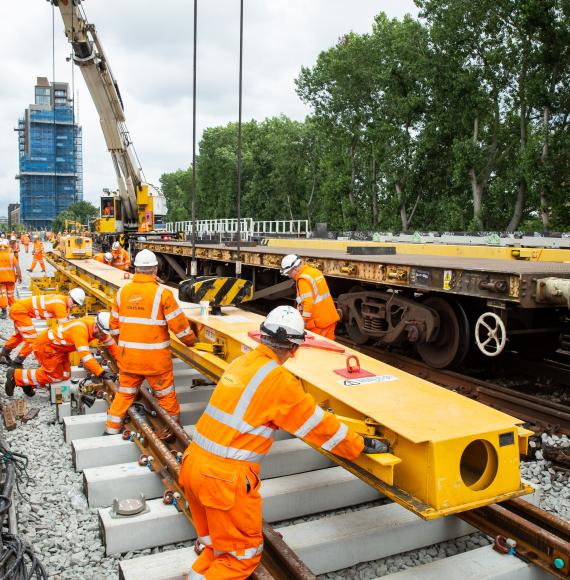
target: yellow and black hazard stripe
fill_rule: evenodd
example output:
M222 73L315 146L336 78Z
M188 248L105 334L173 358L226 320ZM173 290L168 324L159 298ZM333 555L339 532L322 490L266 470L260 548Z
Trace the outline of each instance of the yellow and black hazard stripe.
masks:
M253 296L253 285L251 281L230 277L209 277L204 279L188 280L187 284L181 283L179 290L181 300L197 303L203 300L209 301L212 306L221 306L238 305L244 302L251 300Z

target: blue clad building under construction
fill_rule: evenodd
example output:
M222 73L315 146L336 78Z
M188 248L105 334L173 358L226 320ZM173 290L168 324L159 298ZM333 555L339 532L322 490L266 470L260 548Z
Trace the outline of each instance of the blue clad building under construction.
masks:
M68 83L51 83L44 77L38 77L35 89L35 102L25 110L24 117L18 121L19 147L19 173L16 177L20 182L21 223L32 229L50 228L52 220L71 204L83 199L82 143L81 128L75 123L73 106Z

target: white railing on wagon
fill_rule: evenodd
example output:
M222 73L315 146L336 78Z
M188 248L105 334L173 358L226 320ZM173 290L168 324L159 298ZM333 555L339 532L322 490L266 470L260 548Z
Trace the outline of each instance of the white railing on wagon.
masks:
M281 236L309 237L309 220L275 220L255 221L251 218L242 218L240 230L242 239L249 240L253 237ZM196 236L232 236L238 233L238 220L234 218L224 219L196 220ZM192 221L180 221L178 222L170 222L165 225L166 231L170 233L184 232L189 235L192 233Z

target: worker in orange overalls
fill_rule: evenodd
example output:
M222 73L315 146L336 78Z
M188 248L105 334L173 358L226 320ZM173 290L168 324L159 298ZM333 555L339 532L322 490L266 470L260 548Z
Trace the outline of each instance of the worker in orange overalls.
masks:
M112 379L112 374L100 366L90 351L89 345L93 340L98 339L108 348L112 356L118 356L117 346L111 337L109 323L111 315L107 312L100 312L96 318L88 316L67 322L54 328L43 331L33 343L33 351L42 368L36 369L8 369L5 384L5 391L8 396L12 396L16 386L21 386L26 396L34 396L36 387L40 385L46 385L66 379L71 375L70 353L77 351L85 368L94 375L103 379Z
M59 325L68 321L70 310L76 306L83 306L85 299L85 292L80 288L75 288L69 291L68 297L58 294L49 294L39 295L15 301L10 310L10 317L14 324L15 332L8 340L0 353L0 364L7 364L21 368L25 359L33 351L33 342L39 336L33 324L33 319L55 319ZM15 360L10 360L10 352L23 342L25 343Z
M116 294L114 306L111 312L111 323L112 333L118 340L120 358L118 362L119 370L119 388L108 411L106 425L106 434L116 434L120 432L122 421L135 398L139 387L146 380L161 407L174 419L178 421L180 408L175 392L172 359L169 348L170 342L169 329L186 345L190 346L195 342L196 338L185 315L180 308L170 289L160 285L156 280L158 262L154 253L145 249L138 253L134 261L135 273L132 282L122 287Z
M130 257L127 251L123 249L118 241L115 241L112 245L112 255L113 261L112 263L113 267L117 268L124 271L128 271L130 267Z
M4 237L0 242L0 318L7 318L7 307L14 303L14 293L16 280L21 283L22 279L19 264L13 253L10 251L7 240Z
M305 321L306 329L335 341L335 331L336 325L340 318L331 295L324 275L317 269L303 263L298 255L292 254L286 256L282 259L281 270L282 274L296 281L297 295L296 299L298 307Z
M11 235L9 245L10 246L10 250L14 255L17 260L19 260L19 256L20 248L19 244L15 235Z
M204 549L192 565L188 578L245 579L252 574L260 560L263 547L260 462L272 447L274 430L281 428L327 451L352 460L361 454L387 452L387 444L377 439L365 438L353 432L332 414L324 411L304 389L300 381L282 365L294 356L305 337L303 318L297 310L289 306L281 306L271 311L261 326L261 345L230 363L215 389L204 413L197 423L192 442L184 453L179 481L185 492L198 538L198 549Z
M26 254L27 253L29 253L30 236L26 233L22 233L21 237L21 241L24 246Z
M45 264L43 258L44 247L42 243L37 234L32 237L34 238L33 251L33 257L31 267L26 271L31 272L35 269L36 264L40 263L39 264L41 268L44 273L46 272Z
M93 259L101 263L103 263L110 266L112 265L113 258L111 253L109 252L105 252L107 253L100 253L93 255Z

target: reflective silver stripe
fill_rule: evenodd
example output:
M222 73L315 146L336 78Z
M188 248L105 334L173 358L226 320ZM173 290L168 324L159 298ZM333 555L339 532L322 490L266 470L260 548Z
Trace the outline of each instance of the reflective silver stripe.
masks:
M117 312L113 309L111 311L111 316L115 318L119 318L119 316Z
M166 326L167 324L166 320L155 320L146 318L120 316L119 317L119 323L124 323L122 322L138 324L157 326Z
M121 433L120 432L120 428L116 428L106 427L105 432L106 430L106 433L113 435Z
M156 320L158 315L159 308L161 303L161 298L162 294L165 289L165 287L161 286L157 286L157 289L154 298L153 305L151 313L151 319Z
M20 331L24 331L35 330L35 328L32 324L32 326L23 326L17 325L17 329Z
M226 458L259 463L263 459L264 455L257 454L244 449L233 448L224 446L214 442L195 431L192 441L203 449L215 455Z
M312 313L308 311L303 311L302 316L305 318L310 318L312 315Z
M28 373L30 384L34 384L32 385L38 384L37 377L36 372L37 374L37 369L31 369L33 370L28 370Z
M322 408L317 405L312 415L306 420L304 424L295 431L294 434L296 437L303 438L319 424L322 420L324 416L324 412Z
M197 572L192 568L191 567L187 575L187 579L190 580L206 580L206 576L203 575Z
M315 281L312 277L307 274L303 274L299 277L306 280L311 284L313 290L313 294L316 298L318 295L318 289Z
M79 352L83 352L84 351L89 352L90 350L89 346L81 346L77 348L78 353Z
M178 308L177 309L170 313L166 315L165 316L165 320L168 321L182 314L183 315L182 309Z
M107 421L115 423L119 423L122 422L123 418L124 417L115 416L108 414L107 415Z
M175 389L174 385L170 385L170 386L166 388L159 391L153 390L154 396L158 398L164 397L165 396L175 391Z
M89 361L90 360L94 359L94 357L92 354L88 354L81 357L82 362L85 363Z
M142 343L134 342L119 340L118 345L129 348L134 348L144 350L155 350L167 348L169 347L170 343L169 341L158 343Z
M304 274L299 277L310 282L312 286L314 297L314 303L316 304L321 302L330 296L330 292L326 292L323 294L319 294L317 282L325 278L321 275L314 279L306 274ZM305 294L301 296L309 297Z
M255 393L263 380L268 376L271 371L275 369L278 365L275 361L270 360L261 367L250 380L240 398L232 414L234 416L242 419Z
M253 548L248 548L243 551L243 554L238 555L236 551L230 551L226 552L220 551L214 549L214 555L217 557L226 554L228 554L235 558L239 560L244 560L253 558L261 554L263 550L263 543L258 546Z
M189 335L191 331L190 328L188 328L174 335L178 338L182 338L185 336Z
M31 334L24 333L20 333L20 336L25 339L34 339L38 337L38 334L36 333L29 333Z
M105 337L102 342L107 346L109 346L115 344L115 341L109 337Z
M314 301L315 305L317 303L319 303L326 299L330 297L330 292L325 292L327 293L318 296Z
M341 423L341 425L335 434L328 440L321 445L324 450L329 451L333 450L346 436L348 432L348 428L345 423Z
M304 293L299 295L298 298L301 300L305 298L310 298L314 295L310 292L308 293Z
M52 330L48 330L48 337L51 342L55 341L55 337L53 332Z
M112 335L119 335L120 331L117 329L118 330L112 329L110 331L111 336Z
M40 305L43 311L44 310L45 312L46 306L45 299L45 295L41 295L40 298Z
M205 409L204 413L217 420L235 429L241 433L256 435L269 439L273 437L274 431L271 427L267 427L263 425L258 427L254 427L250 425L242 419L233 415L227 413L209 404Z
M136 394L138 389L137 387L126 387L120 386L118 390L119 393L132 394Z
M197 540L204 545L209 546L212 544L212 541L210 536L208 535L204 536L199 536L198 535Z
M118 291L115 298L117 306L120 307L120 303L122 291L124 287L123 285Z

